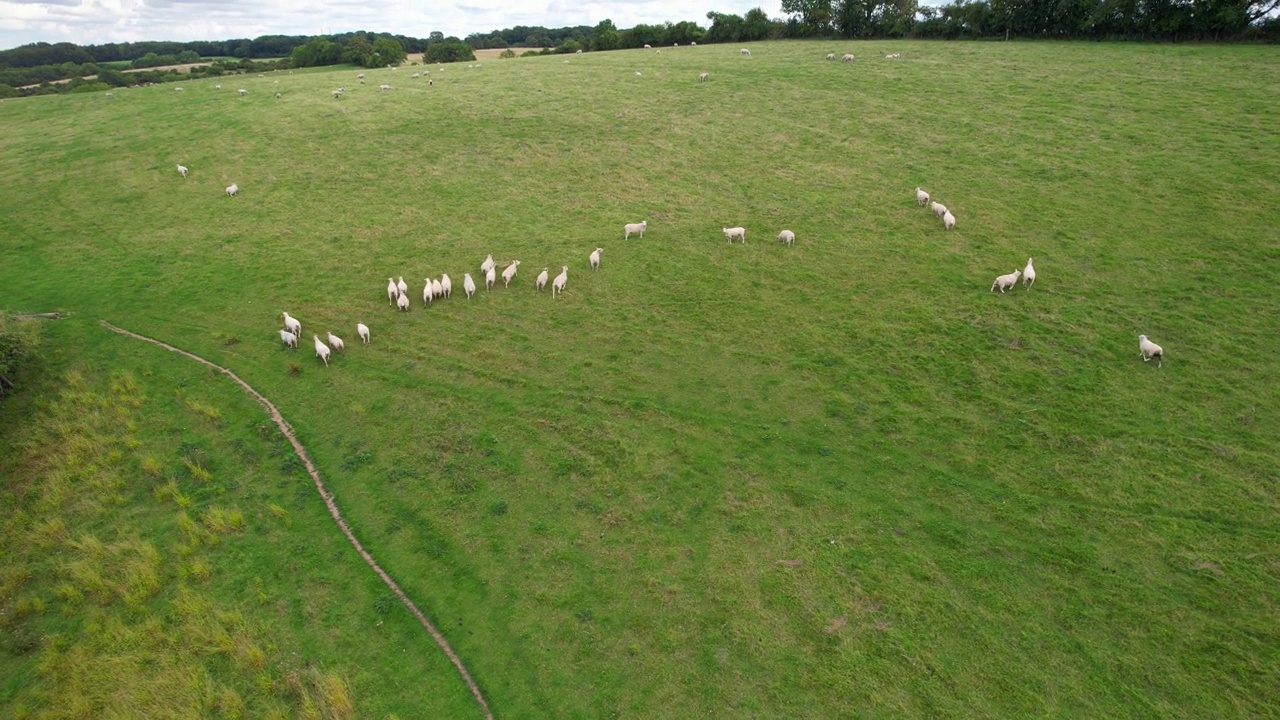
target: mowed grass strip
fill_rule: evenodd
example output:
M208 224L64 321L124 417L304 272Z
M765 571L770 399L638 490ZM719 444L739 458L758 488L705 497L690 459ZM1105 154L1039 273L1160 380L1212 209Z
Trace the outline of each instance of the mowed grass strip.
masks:
M15 309L68 309L171 342L230 367L279 405L314 456L363 542L446 632L500 715L767 716L1202 716L1274 714L1277 658L1276 404L1276 235L1267 209L1280 169L1268 124L1280 102L1280 60L1270 48L1021 43L795 43L670 49L486 61L481 69L429 66L435 85L379 69L360 87L351 68L192 83L182 95L151 87L104 97L41 98L0 104L0 157L25 185L0 197L11 226L0 276ZM460 279L487 255L523 261L513 287L463 299ZM1034 290L990 294L991 281L1032 256L1039 274ZM539 270L570 265L567 293L555 302L531 287ZM448 272L458 290L452 300L422 309L422 279ZM328 329L349 343L326 372L306 343ZM302 350L281 349L275 334L283 309L303 321ZM386 276L405 276L415 302L407 314L386 306ZM919 184L958 216L954 232L913 201ZM119 339L85 327L75 353L110 356ZM1138 332L1167 348L1163 369L1139 360ZM649 220L645 239L621 240L622 223ZM721 227L746 226L747 245L726 245ZM353 343L356 321L372 327L371 346ZM772 239L785 226L798 235L790 250ZM606 247L599 273L586 266L594 247ZM860 58L851 65L822 59L848 50Z

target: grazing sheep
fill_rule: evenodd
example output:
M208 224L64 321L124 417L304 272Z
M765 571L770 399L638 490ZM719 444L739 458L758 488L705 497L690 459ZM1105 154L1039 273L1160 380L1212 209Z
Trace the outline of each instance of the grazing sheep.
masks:
M108 98L113 98L114 96L115 95L111 92L106 92L105 95Z
M470 299L476 291L476 287L470 274L468 273L464 273L464 291L468 299Z
M844 54L841 59L842 62L852 62L855 60L855 56L852 54Z
M174 88L175 92L184 92L184 89L181 87L176 87Z
M590 254L589 259L590 264L593 270L598 270L600 265L601 255L603 251L603 248L598 247Z
M1157 359L1159 369L1162 365L1163 351L1162 347L1149 340L1146 335L1139 335L1140 345L1140 350L1144 363L1153 358Z
M1016 270L1012 273L998 276L991 287L992 292L998 287L1003 295L1006 288L1012 289L1016 284L1020 275L1020 271Z
M945 206L936 202L931 202L930 205L931 210L939 217L941 217L949 211Z
M357 323L356 328L359 336L365 345L370 342L370 330L364 323Z
M956 219L954 215L948 211L943 215L944 226L946 230L950 230L954 229L956 223Z
M486 290L491 291L496 279L496 270L494 267L490 267L485 276Z
M330 347L331 347L335 350L344 351L346 346L342 340L331 332L327 332L327 341Z
M384 92L389 90L392 89L390 85L386 84L382 84L379 86L379 90Z
M358 79L358 83L361 85L365 85L366 83L365 79L362 77Z
M411 75L411 79L417 79L420 77L419 73L414 73Z
M282 93L278 92L275 93L275 98L277 99L281 99L282 97Z
M642 74L641 71L635 71L635 75L638 77L643 75Z
M486 258L482 263L480 267L481 273L487 273L495 265L492 254L488 254Z
M697 45L696 41L691 41L690 44L692 46L697 46Z
M397 306L399 310L404 311L408 311L410 304L407 294L399 294L397 298Z
M784 229L778 234L778 240L788 245L789 247L793 245L795 239L795 235L792 231Z
M360 73L357 75L357 79L361 80L365 79L365 75L364 73Z
M699 82L706 82L709 77L709 73L708 72L704 72L699 75Z
M451 280L447 274L442 274L440 282L440 288L445 299L451 297Z
M399 294L398 286L393 278L389 278L386 290L389 302L389 305L393 305Z
M568 266L562 266L562 271L554 280L552 286L552 291L553 299L558 294L563 292L567 279Z
M316 335L313 335L315 345L316 355L324 361L326 368L328 365L328 360L330 356L330 348L323 343Z
M423 292L423 303L429 306L433 298L434 294L433 285L431 279L427 278L425 281Z
M340 90L335 90L331 92L334 99L338 98L344 93Z
M1032 258L1029 258L1025 268L1024 269L1022 274L1024 287L1029 288L1034 282L1036 275L1032 262Z
M827 54L825 59L829 61L834 61L835 59L835 55L834 53L831 53Z
M400 276L397 285L398 292L401 296L407 294L408 287L404 280L402 276Z
M655 54L659 54L661 53L660 48L659 50L655 50Z
M444 294L442 283L438 280L432 280L432 293L435 298L442 298Z
M504 288L509 286L510 281L513 279L517 272L518 265L521 263L517 260L513 260L511 264L505 269L502 275L504 282Z
M297 347L297 335L287 330L280 330L279 332L281 340L286 346L291 346L296 349Z
M924 206L930 202L930 194L919 187L916 187L916 198L919 205Z
M248 94L248 91L245 89L239 89L238 92L240 96L244 96Z
M232 197L236 196L238 192L238 185L233 183L225 189L226 196Z
M537 292L541 292L544 288L548 280L548 268L544 267L543 271L537 276L535 285Z
M579 50L576 50L575 54L582 54L582 50L581 49L577 49Z
M638 234L642 239L644 233L647 228L647 220L640 223L624 224L624 240L629 239L629 234Z
M220 85L215 85L215 90L221 90L222 88L223 87L219 84Z
M645 49L651 49L651 46L648 44L644 44L643 47Z
M188 168L180 164L177 165L177 170L181 176L185 179L188 175Z
M297 319L290 316L287 312L283 312L284 323L287 329L299 336L301 335L301 323Z
M751 54L750 50L745 48L741 48L743 49L740 49L740 55L746 56L750 56Z
M736 227L732 228L721 228L728 241L731 245L735 237L736 238L741 238L744 245L745 243L745 228L741 227Z

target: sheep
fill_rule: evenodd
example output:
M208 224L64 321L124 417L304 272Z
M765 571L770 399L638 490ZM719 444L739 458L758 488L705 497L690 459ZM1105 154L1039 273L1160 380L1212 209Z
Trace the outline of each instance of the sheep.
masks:
M398 292L401 296L407 294L408 287L404 280L402 276L400 276L397 285Z
M248 94L248 91L245 89L239 89L238 92L240 96L244 96Z
M790 230L784 229L778 234L778 240L785 243L790 247L794 243L795 237L794 233Z
M365 74L360 72L357 76L357 80L361 80L365 79Z
M511 264L505 269L502 275L504 282L504 288L509 286L510 281L513 279L517 272L518 265L521 263L517 260L513 260Z
M537 276L535 285L537 292L541 292L545 287L548 280L548 272L549 268L544 267L543 271Z
M299 336L301 335L301 323L297 319L292 317L285 311L283 314L285 328Z
M944 226L946 230L950 230L954 229L956 223L956 219L954 215L948 210L943 216Z
M495 265L492 254L488 254L486 258L482 263L479 270L483 273L487 273Z
M825 59L829 61L834 61L835 59L835 55L834 53L831 53L827 54Z
M328 360L330 356L330 348L323 343L316 335L313 335L316 353L316 355L324 361L326 367L328 367Z
M442 283L438 280L432 280L433 296L436 298L442 298L444 294Z
M490 267L485 276L486 290L491 291L496 279L496 270L494 267Z
M655 50L655 54L660 54L661 52L660 48L659 50Z
M370 330L364 323L357 323L356 329L359 336L365 345L370 342Z
M992 292L998 287L1003 295L1006 288L1013 288L1016 284L1021 273L1017 269L1013 273L999 276L996 278L991 287Z
M635 75L638 77L642 76L642 75L641 71L635 71Z
M930 202L930 207L933 212L939 217L941 217L949 211L945 206L936 202Z
M575 51L575 54L582 54L582 50L580 49L579 49Z
M291 346L297 350L297 335L287 330L280 330L279 332L281 340L286 346Z
M346 346L342 340L331 332L327 332L327 339L329 346L335 350L344 351Z
M1022 274L1024 287L1029 289L1034 282L1036 274L1032 262L1032 258L1029 258L1025 268L1024 269Z
M392 89L391 85L386 84L382 84L379 86L379 90L384 92Z
M721 228L728 241L731 245L735 237L742 239L743 244L745 244L745 228L741 227L736 227L732 228Z
M338 98L343 94L341 90L333 90L332 93L333 98L337 99Z
M567 279L568 266L562 266L562 271L554 280L552 286L552 294L554 299L559 294L563 292Z
M1160 368L1162 365L1163 351L1162 347L1149 340L1146 335L1139 335L1140 345L1140 350L1144 363L1153 358L1157 359L1158 363L1157 367Z
M916 197L918 205L924 206L930 202L930 194L919 187L916 187Z
M275 93L275 98L277 99L281 99L282 97L282 93L278 92Z
M603 251L603 248L598 247L589 255L589 262L593 270L598 270L600 265L601 255Z
M115 95L111 92L106 92L105 95L108 98L113 98L114 96Z
M420 77L419 73L414 73L411 75L411 79L417 79Z
M174 88L175 92L184 92L184 89L181 87L176 87Z
M443 293L443 297L447 298L451 297L451 280L447 274L442 274L440 282L440 289Z
M404 311L408 311L410 304L407 294L399 294L397 298L397 306L399 310Z
M188 168L180 164L177 165L177 170L181 176L185 179L188 175Z
M238 185L233 183L225 189L226 196L232 197L236 196L238 192Z
M220 91L222 88L223 87L219 84L220 85L215 85L215 90L216 90Z
M431 279L427 278L425 281L423 292L423 303L429 306L434 296L433 285Z
M476 291L476 287L470 274L468 273L464 273L464 291L468 299L470 299Z
M844 54L841 59L841 61L846 63L855 61L855 56L852 54Z
M386 291L389 301L389 305L393 305L399 294L398 287L394 279L389 277Z
M706 82L709 77L709 73L708 72L704 72L699 75L699 82Z
M362 77L358 79L358 83L361 85L365 85L366 83L365 79Z
M751 54L750 50L745 48L741 48L743 49L740 49L740 55L746 56L750 56Z
M634 233L639 235L642 239L644 233L647 228L647 220L638 223L624 224L624 240L629 239L629 235Z
M643 47L645 49L651 49L651 46L648 44L644 44Z

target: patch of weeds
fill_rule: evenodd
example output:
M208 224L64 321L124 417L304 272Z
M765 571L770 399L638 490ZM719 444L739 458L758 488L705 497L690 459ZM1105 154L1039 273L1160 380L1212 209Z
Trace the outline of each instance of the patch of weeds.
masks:
M351 472L363 465L372 461L372 454L363 450L345 458L340 464L340 468L346 472Z
M295 377L300 375L301 369L300 365L296 362L291 361L287 367L287 371L288 375Z
M385 614L391 610L396 604L396 597L390 593L385 593L378 596L374 599L373 606L375 613L380 614Z
M296 454L291 453L283 458L280 463L280 471L286 475L291 475L300 472L305 471L305 466L301 460Z
M574 613L574 617L581 622L591 622L594 618L593 612L590 608L586 608Z
M213 506L207 510L204 519L204 524L212 533L223 534L234 532L242 532L245 527L245 522L241 511L235 508L226 510Z
M233 335L226 338L223 341L224 346L233 346L241 342L239 338Z
M489 513L493 516L498 517L507 514L508 510L508 504L504 501L497 501L492 504L489 509Z

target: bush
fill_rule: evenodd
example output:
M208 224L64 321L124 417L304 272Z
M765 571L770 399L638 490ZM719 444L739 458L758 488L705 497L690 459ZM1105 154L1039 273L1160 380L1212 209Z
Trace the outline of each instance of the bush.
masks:
M40 320L19 320L0 314L0 395L7 388L14 388L13 376L16 372L31 359L39 345Z
M424 60L429 63L447 63L465 61L474 61L475 57L473 49L465 43L457 40L447 40L439 43L435 43L428 47L424 55Z
M520 57L524 57L537 56L541 54L538 50L527 50L521 53Z
M508 48L499 54L499 58L505 59L510 58L516 58L516 53L512 50Z

